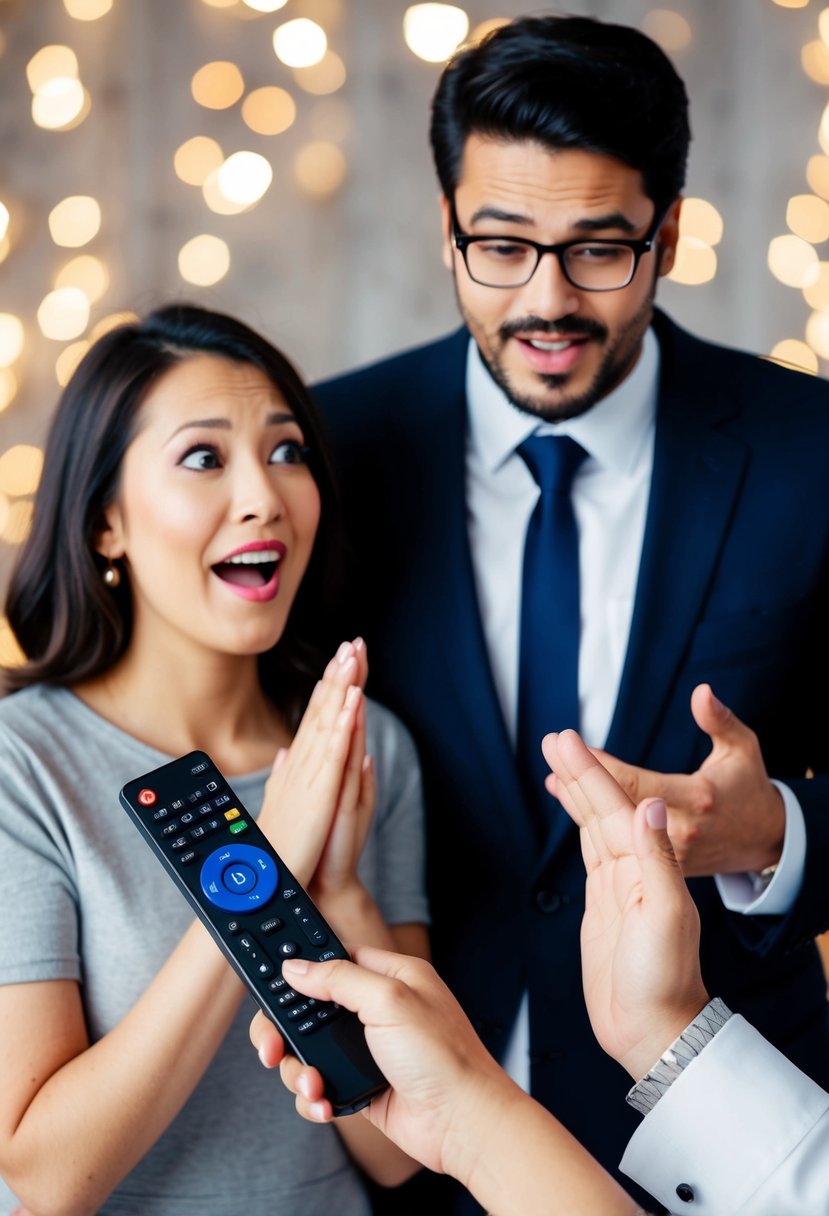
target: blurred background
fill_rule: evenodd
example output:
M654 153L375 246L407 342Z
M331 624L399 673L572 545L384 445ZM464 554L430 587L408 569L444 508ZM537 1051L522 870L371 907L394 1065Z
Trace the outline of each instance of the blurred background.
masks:
M0 0L0 605L17 546L26 534L39 477L44 434L61 386L91 339L128 313L145 311L165 299L189 299L239 315L284 348L311 380L444 333L457 323L451 282L440 261L437 189L427 142L428 106L442 66L459 42L478 37L493 22L544 9L514 0L467 0L463 5L398 3L394 0ZM641 0L570 0L566 10L639 26L665 48L688 85L694 135L678 265L659 298L677 320L706 337L782 359L817 375L829 369L829 11L817 0L677 0L666 8ZM15 647L0 610L0 664L15 661Z

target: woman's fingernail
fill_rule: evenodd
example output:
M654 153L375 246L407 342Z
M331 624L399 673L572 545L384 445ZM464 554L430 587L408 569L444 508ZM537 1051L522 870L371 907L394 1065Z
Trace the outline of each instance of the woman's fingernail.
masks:
M354 639L353 644L355 651L359 651L363 649L365 645L364 639L362 637L358 637Z
M326 1115L325 1106L322 1101L318 1101L311 1104L309 1108L309 1114L312 1119L322 1122L326 1121Z
M338 662L343 663L351 654L353 650L353 645L349 642L342 642L336 653L336 658Z
M306 1075L302 1075L298 1078L297 1087L302 1096L310 1100L311 1096L311 1087L310 1080Z
M666 803L661 799L656 799L648 805L646 812L646 819L649 826L655 830L665 830L667 827L667 810Z
M345 699L345 705L350 708L353 708L359 701L362 692L358 686L351 686L347 691Z
M258 1051L259 1060L263 1067L269 1070L270 1066L266 1060L264 1056L264 1048L260 1047Z
M286 968L295 975L305 975L308 971L309 965L307 960L298 958L286 959L283 963L282 968L284 973Z

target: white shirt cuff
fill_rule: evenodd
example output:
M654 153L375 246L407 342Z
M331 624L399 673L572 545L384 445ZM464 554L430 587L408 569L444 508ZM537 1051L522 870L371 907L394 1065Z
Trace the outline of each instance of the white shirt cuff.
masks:
M775 874L768 886L758 895L755 890L751 872L716 875L715 880L724 905L728 910L744 914L782 915L788 912L797 898L802 882L806 853L806 831L803 813L798 799L788 787L779 781L772 781L783 797L786 821L783 851Z

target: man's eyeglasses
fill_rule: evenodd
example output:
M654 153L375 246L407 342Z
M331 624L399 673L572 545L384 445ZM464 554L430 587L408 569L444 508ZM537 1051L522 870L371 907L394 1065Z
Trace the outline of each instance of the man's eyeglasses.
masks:
M516 288L529 283L543 255L554 254L558 260L562 273L572 286L584 291L614 291L628 286L635 275L640 258L652 248L657 233L665 217L664 212L657 215L649 231L643 238L630 240L599 238L572 240L546 246L525 238L506 236L469 235L461 231L453 202L452 206L453 240L462 256L471 279L480 285L498 288Z

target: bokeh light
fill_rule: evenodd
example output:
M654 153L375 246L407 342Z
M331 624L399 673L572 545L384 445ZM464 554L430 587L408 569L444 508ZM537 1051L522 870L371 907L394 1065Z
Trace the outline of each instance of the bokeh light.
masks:
M177 149L174 158L174 170L179 179L187 184L201 187L210 173L220 167L224 160L224 154L220 146L214 139L204 136L195 136L188 140Z
M139 318L135 312L123 310L108 314L97 321L90 331L89 337L91 342L96 341L105 334L120 326L137 322Z
M25 337L24 327L20 318L13 314L7 313L0 313L0 368L8 367L15 363L22 353Z
M5 239L8 229L10 219L10 215L7 207L0 201L0 240Z
M259 201L270 186L273 176L273 171L269 161L262 155L249 151L239 151L228 157L217 172L217 184L220 192L229 202L246 207L250 207Z
M809 346L823 359L829 359L829 312L822 312L816 311L811 314L806 325L806 340Z
M63 350L58 357L55 364L55 374L59 386L64 387L69 381L81 360L91 344L87 339L71 343Z
M63 0L64 6L71 17L83 21L94 21L106 15L112 8L114 0Z
M674 282L689 286L701 285L713 279L717 270L717 255L709 243L696 237L681 235L678 240L674 265L667 277Z
M819 274L817 253L812 246L801 238L792 234L779 236L772 239L768 248L767 262L771 273L781 282L788 286L799 288L804 288L816 282Z
M287 66L293 68L306 68L321 61L327 51L327 37L321 26L307 18L296 18L278 26L273 35L273 48L278 59Z
M216 214L227 216L241 214L248 209L248 204L231 201L223 193L219 183L219 168L209 173L202 186L202 194L207 207Z
M221 280L228 272L230 265L230 251L226 241L209 234L201 234L188 241L180 250L178 256L178 266L182 279L197 286L211 286Z
M786 339L777 343L770 353L770 357L776 361L789 366L813 373L817 373L819 365L817 355L805 342L795 339Z
M0 368L0 412L4 411L13 401L16 395L18 388L18 383L17 378L10 367Z
M205 65L194 74L191 83L191 92L196 102L206 108L218 110L228 108L237 102L243 94L245 87L242 73L236 64L228 61L215 61Z
M40 49L29 61L26 68L27 79L32 93L36 93L51 80L58 77L78 78L78 58L70 47L57 44L50 44Z
M794 234L813 244L819 244L829 239L829 203L813 195L797 195L790 199L787 207L786 218L788 226Z
M806 176L808 184L815 193L824 198L829 199L829 156L815 154L811 156L807 164Z
M418 58L431 63L443 62L448 59L467 35L469 28L469 18L464 10L453 5L437 3L424 3L411 6L406 10L403 20L403 34L406 45Z
M722 238L724 227L722 218L716 207L707 200L697 197L690 197L683 200L680 213L680 231L682 235L696 238L712 246L718 244Z
M296 180L303 192L315 197L321 198L334 194L342 184L346 176L347 164L345 156L336 145L323 141L313 141L302 147L294 159L294 172Z
M342 59L333 51L329 49L318 63L304 68L295 68L293 73L296 83L306 92L316 95L325 95L335 92L344 85L347 77L346 67Z
M0 456L0 492L9 496L16 497L34 494L39 486L43 463L43 451L34 445L20 444L10 448Z
M283 88L271 86L257 89L248 94L242 105L242 117L249 128L258 134L269 135L281 134L293 124L296 116L296 105L290 94Z
M48 223L52 239L56 245L66 247L81 247L93 239L98 233L101 223L101 210L97 200L90 196L78 195L65 198L53 208L48 217Z
M44 336L53 340L68 341L77 337L86 329L89 321L89 301L86 296L80 289L72 287L63 287L50 292L42 301L37 311L37 321Z
M642 22L642 30L660 46L667 54L674 54L688 48L692 41L692 29L687 19L681 13L668 9L654 9L645 16Z
M88 255L81 255L66 263L58 272L54 281L54 288L73 287L80 289L91 303L97 302L106 292L109 286L110 279L107 267L99 258Z
M6 618L0 618L0 666L9 669L22 665L25 661L25 656L16 639ZM3 531L7 523L7 518L3 524Z
M31 526L33 507L32 502L26 499L22 499L9 505L8 513L0 537L1 539L10 544L17 545L22 544L28 536Z
M259 13L272 13L284 7L288 0L243 0L243 4Z
M85 118L91 107L90 96L78 78L64 77L53 77L40 87L33 97L31 109L33 120L38 127L50 130L64 130L77 125Z
M806 75L816 83L824 85L829 84L829 48L823 40L813 40L803 47L801 53L801 64Z

